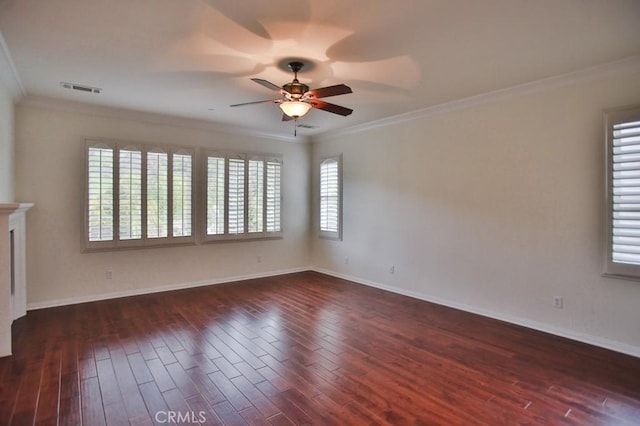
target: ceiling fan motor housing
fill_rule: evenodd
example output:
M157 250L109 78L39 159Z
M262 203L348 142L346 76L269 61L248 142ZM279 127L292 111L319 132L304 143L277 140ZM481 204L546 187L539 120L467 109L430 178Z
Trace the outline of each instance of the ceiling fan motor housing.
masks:
M297 78L297 73L301 70L304 65L302 62L290 62L288 65L290 69L294 72L294 78L292 82L282 86L283 90L289 93L293 99L300 99L305 93L309 91L309 86L306 85L299 82Z
M296 79L292 82L284 85L282 88L291 95L294 99L298 99L302 97L304 93L309 92L309 86L301 83Z

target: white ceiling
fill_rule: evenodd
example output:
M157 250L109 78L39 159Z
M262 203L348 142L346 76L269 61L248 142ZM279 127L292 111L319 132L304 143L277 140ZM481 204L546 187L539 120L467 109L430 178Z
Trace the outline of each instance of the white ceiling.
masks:
M318 128L298 130L306 136L341 129L412 111L640 55L640 0L625 0L223 0L0 0L0 29L28 97L48 97L204 120L283 136L292 134L292 123L282 123L280 110L273 103L230 108L230 104L273 98L274 93L249 80L254 76L282 85L293 79L283 65L289 57L312 63L298 78L313 88L343 83L352 87L354 93L325 99L355 110L348 118L313 109L301 122ZM103 88L102 94L81 93L60 88L63 81Z

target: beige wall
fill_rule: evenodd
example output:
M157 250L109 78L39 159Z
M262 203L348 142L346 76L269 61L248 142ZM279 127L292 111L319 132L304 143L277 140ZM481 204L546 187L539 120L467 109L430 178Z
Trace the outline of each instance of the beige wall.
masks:
M0 81L0 202L14 202L14 137L13 133L14 125L14 107L13 100L9 93Z
M640 283L601 277L604 161L602 109L639 103L640 74L570 85L337 137L327 137L313 143L314 197L312 243L312 258L316 268L363 282L625 351L640 356ZM344 237L342 243L316 238L317 165L320 157L343 153L344 175ZM556 294L564 298L564 309L554 309L551 301Z
M37 307L123 294L130 294L175 286L214 282L241 277L307 268L310 264L308 244L309 200L309 145L283 142L260 138L96 116L23 105L16 108L16 194L19 199L32 201L36 205L28 214L27 269L29 306ZM84 170L84 140L88 137L111 138L128 141L235 149L242 151L283 153L284 238L280 240L222 243L170 248L161 248L95 253L82 253ZM112 270L112 280L106 280L106 270ZM262 263L257 262L257 256L262 256Z

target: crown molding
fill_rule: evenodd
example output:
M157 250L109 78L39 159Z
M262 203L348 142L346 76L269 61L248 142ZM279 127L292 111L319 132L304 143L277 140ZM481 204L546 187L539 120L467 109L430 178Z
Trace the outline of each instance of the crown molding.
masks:
M4 38L0 30L0 80L6 88L15 102L19 102L22 97L26 96L26 92L20 78Z
M625 75L640 72L640 56L632 56L620 60L599 65L580 70L543 79L510 87L440 104L401 114L338 130L326 132L312 137L312 142L321 142L378 128L420 119L428 118L460 110L471 108L490 103L514 98L565 86L593 81L608 77Z
M258 130L234 126L198 119L182 117L100 105L86 103L56 98L28 95L19 102L19 106L25 106L104 117L137 121L146 123L166 125L226 133L228 134L241 135L292 143L305 143L310 141L309 136L300 136L296 137L264 132Z

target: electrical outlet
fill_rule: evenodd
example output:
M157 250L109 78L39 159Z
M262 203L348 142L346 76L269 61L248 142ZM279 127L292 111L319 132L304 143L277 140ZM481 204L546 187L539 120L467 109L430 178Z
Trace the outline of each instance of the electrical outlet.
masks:
M349 263L349 259L350 258L346 257L344 259L344 264L348 265Z
M554 296L553 299L553 307L558 309L562 309L563 307L563 300L562 296Z
M395 266L392 265L389 269L389 273L392 274L396 273L395 272Z
M256 260L258 264L259 263L262 263L262 256L257 256Z
M106 270L105 274L105 278L108 280L111 280L113 276L113 271L111 270Z

